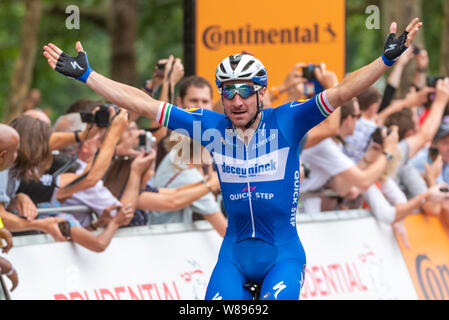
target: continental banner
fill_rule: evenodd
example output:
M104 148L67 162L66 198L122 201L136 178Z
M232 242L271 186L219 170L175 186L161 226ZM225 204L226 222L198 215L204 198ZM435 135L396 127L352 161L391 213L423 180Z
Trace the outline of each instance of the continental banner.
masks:
M300 62L318 64L324 61L328 69L334 71L341 81L345 71L345 0L339 0L284 0L280 2L275 2L267 0L228 0L224 2L216 0L196 0L195 25L195 56L196 74L204 77L214 84L214 78L215 70L219 62L227 56L244 51L251 53L261 60L268 72L268 87L281 84L288 73L296 63ZM214 90L214 101L217 97L218 93Z
M439 218L419 214L408 216L405 220L405 224L409 244L407 248L402 239L398 239L401 250L418 295L420 299L432 300L441 299L449 300L449 234L441 222Z

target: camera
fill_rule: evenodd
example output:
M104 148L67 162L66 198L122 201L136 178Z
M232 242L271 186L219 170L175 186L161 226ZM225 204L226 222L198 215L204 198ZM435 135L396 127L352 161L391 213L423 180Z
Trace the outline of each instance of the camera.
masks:
M307 79L308 80L312 80L316 79L314 72L315 68L320 68L320 66L318 65L310 64L302 68L303 77Z
M432 162L434 162L437 157L439 153L439 152L438 148L434 147L430 147L428 151L428 158L431 159Z
M419 54L421 50L418 46L414 45L412 46L413 48L413 53L414 55L418 55Z
M63 222L59 222L58 225L60 231L63 236L71 238L71 232L70 223L67 221L61 221Z
M443 79L446 77L444 76L428 76L426 79L427 86L435 88L438 80Z
M119 110L117 106L113 104L104 104L100 106L100 108L94 114L92 113L85 113L81 112L80 114L82 122L87 123L94 124L98 127L105 128L109 126L110 124L110 115L109 106L113 106L116 112L117 115L119 111Z
M379 126L381 127L377 127L371 136L373 142L383 145L384 139L383 134L382 136L382 131L385 127L387 130L387 136L391 133L391 129L387 127L383 126Z
M142 149L142 147L147 154L149 152L155 147L156 143L156 139L150 132L146 132L143 134L139 135L139 149Z

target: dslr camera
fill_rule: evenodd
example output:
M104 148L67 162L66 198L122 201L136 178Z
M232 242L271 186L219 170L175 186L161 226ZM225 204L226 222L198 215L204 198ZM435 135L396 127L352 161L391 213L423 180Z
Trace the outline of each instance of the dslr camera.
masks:
M382 131L385 127L387 131L387 136L391 133L391 129L389 127L381 126L380 126L375 129L371 136L372 140L372 141L381 145L383 145L384 139L382 132Z
M435 88L438 80L443 79L446 77L444 76L427 76L426 81L428 87L432 87Z
M151 134L152 133L147 131L143 134L139 135L139 149L141 149L143 148L146 154L147 153L149 152L155 147L156 143L156 138Z
M117 115L119 111L119 108L114 104L104 104L99 107L101 108L94 113L85 113L81 112L80 114L82 122L91 124L95 124L97 127L104 128L108 127L110 124L110 112L109 107L111 106L115 107L114 108Z

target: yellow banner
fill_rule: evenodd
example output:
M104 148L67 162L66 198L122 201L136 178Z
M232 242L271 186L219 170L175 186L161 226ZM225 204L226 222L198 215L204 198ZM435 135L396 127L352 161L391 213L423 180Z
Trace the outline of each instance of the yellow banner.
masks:
M406 247L402 238L397 236L402 253L416 290L420 299L432 300L449 299L449 233L442 223L439 218L427 216L420 214L408 216L405 220L405 224L409 244L409 248Z

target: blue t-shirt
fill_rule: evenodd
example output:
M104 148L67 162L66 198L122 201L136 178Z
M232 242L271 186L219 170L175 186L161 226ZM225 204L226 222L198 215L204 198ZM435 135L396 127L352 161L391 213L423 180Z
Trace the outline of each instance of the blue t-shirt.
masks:
M328 103L325 91L309 100L290 102L276 108L262 110L260 123L246 146L231 122L225 115L205 109L194 108L185 110L164 102L160 106L156 120L162 125L197 140L210 152L219 176L224 205L228 218L227 237L232 235L236 242L249 238L258 238L273 244L282 244L298 237L296 227L296 212L299 196L299 142L307 131L322 121L333 112L334 108Z

